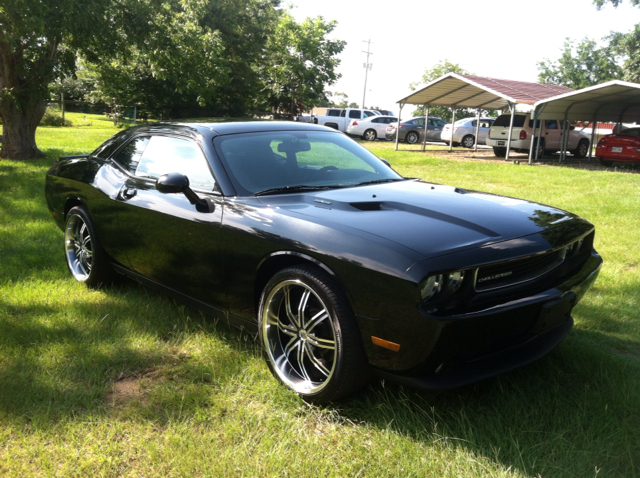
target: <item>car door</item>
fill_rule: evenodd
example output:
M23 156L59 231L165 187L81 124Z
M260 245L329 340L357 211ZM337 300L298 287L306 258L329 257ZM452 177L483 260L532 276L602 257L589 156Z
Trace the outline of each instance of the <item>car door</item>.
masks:
M556 120L545 120L544 124L545 128L544 136L545 140L545 149L554 152L560 149L561 130L559 122Z
M441 134L445 124L445 122L437 119L429 118L429 122L427 136L427 140L436 142L441 140Z
M199 145L195 141L182 137L158 135L147 135L134 138L126 147L117 154L115 159L122 164L130 157L128 169L131 173L117 197L121 239L131 269L142 276L182 293L219 308L225 308L224 292L221 286L223 282L223 264L220 255L220 231L223 207L222 197L215 191L215 181L207 160ZM182 193L174 194L161 194L155 187L157 178L165 174L175 172L185 174L189 179L191 189L201 198L209 198L213 206L212 212L199 212Z

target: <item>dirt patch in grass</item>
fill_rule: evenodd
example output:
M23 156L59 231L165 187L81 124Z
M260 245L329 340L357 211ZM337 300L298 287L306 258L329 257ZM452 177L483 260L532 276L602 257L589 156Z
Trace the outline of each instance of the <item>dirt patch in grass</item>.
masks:
M160 372L150 370L134 376L129 376L121 375L113 384L111 389L105 394L105 402L107 406L114 407L123 406L133 401L144 403L146 394L148 390L148 386L150 381L160 380Z

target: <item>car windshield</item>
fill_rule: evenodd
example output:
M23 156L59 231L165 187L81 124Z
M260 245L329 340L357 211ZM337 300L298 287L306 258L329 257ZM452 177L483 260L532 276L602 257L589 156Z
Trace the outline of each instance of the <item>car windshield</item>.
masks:
M366 149L342 134L330 132L299 131L291 132L277 131L219 136L214 139L214 146L224 165L237 192L242 195L249 195L267 191L293 192L306 189L356 186L363 183L403 179L399 175Z

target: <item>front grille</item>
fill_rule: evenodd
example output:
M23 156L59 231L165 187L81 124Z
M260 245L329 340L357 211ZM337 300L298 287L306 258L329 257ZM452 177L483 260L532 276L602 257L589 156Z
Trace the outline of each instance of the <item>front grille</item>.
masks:
M477 291L485 291L509 286L535 279L552 270L559 266L563 262L568 248L563 248L559 250L531 256L491 265L480 267L477 272L475 287Z

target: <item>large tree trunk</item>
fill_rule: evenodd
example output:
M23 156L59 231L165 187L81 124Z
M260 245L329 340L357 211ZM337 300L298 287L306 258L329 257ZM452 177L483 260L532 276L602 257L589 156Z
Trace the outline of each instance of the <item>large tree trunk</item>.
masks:
M0 100L0 117L2 118L3 128L2 148L0 151L0 157L9 159L22 160L45 156L44 153L40 151L36 144L35 137L36 129L46 110L46 103L41 100L35 100L29 101L25 107L21 108L10 101L11 100Z

